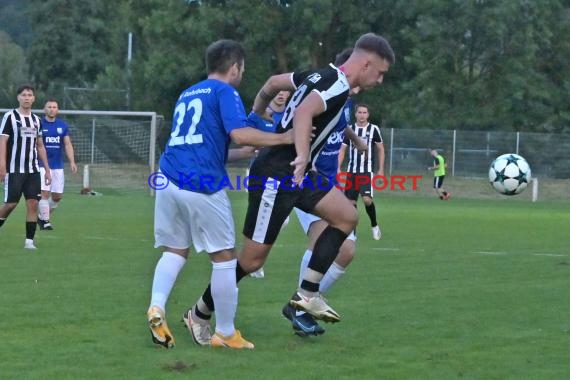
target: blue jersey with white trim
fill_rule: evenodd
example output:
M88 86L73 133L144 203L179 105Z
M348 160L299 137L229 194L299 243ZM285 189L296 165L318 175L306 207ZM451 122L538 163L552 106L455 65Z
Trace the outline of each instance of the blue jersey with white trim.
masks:
M186 190L209 194L216 192L223 189L228 180L225 165L227 161L231 130L246 126L246 116L244 107L239 94L235 88L224 82L213 79L207 79L192 86L182 92L175 106L173 119L171 136L167 143L165 151L160 160L160 169L173 183Z
M57 117L53 122L48 121L44 116L41 121L43 142L47 153L48 162L51 169L64 169L64 139L69 133L69 129L66 123ZM44 167L42 161L38 159L40 167Z
M350 97L346 103L343 110L343 114L339 120L316 158L314 165L318 173L331 179L334 181L338 170L338 158L344 138L346 128L350 123L350 119L352 104Z

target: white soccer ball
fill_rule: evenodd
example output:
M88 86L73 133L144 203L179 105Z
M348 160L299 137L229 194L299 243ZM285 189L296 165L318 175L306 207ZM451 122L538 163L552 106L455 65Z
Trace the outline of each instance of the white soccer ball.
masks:
M527 161L520 155L509 153L511 154L504 154L496 158L491 164L489 171L489 180L494 189L500 193L506 195L514 195L522 193L527 186L531 179L531 170Z

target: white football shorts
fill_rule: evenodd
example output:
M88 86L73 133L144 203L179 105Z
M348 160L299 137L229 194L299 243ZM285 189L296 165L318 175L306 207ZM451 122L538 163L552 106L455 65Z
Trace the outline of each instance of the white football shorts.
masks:
M310 225L314 222L321 220L321 218L315 215L308 213L305 212L295 207L294 210L298 218L302 228L305 234L308 234L308 232ZM349 240L356 241L356 237L353 230L348 236L347 239Z
M235 248L235 229L231 206L227 193L223 190L212 194L205 194L179 189L177 185L170 183L165 189L156 191L155 202L155 215L154 224L155 248L162 246L180 249L187 249L192 243L197 253L203 251L209 253Z
M50 192L55 193L63 194L64 190L64 169L51 169L51 174L52 178L51 185L47 186L45 184L45 168L40 166L41 184L41 190Z

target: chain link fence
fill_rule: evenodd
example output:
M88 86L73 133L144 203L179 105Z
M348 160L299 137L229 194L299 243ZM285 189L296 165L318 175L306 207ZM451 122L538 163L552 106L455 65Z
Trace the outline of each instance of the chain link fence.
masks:
M432 158L429 154L428 149L436 149L446 158L448 166L448 176L475 178L486 178L490 164L497 156L507 153L515 153L524 157L529 162L534 177L557 179L570 179L570 134L548 134L520 132L444 130L410 129L396 129L392 128L383 130L384 143L386 150L386 170L391 174L398 173L417 172L432 164Z

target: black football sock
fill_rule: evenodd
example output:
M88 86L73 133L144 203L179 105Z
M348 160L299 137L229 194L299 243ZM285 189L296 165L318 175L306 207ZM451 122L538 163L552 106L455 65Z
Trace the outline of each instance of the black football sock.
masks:
M0 220L0 227L5 223L6 219L7 218L2 219L1 217Z
M342 244L348 235L337 228L328 225L316 241L308 268L324 275L335 259ZM301 288L310 292L319 292L319 283L310 281L303 279L301 284Z
M26 221L26 238L32 240L33 240L35 235L37 222L30 222Z
M370 219L371 225L371 227L373 227L377 226L377 222L375 205L373 202L369 205L366 205L365 208L366 212L368 215Z

